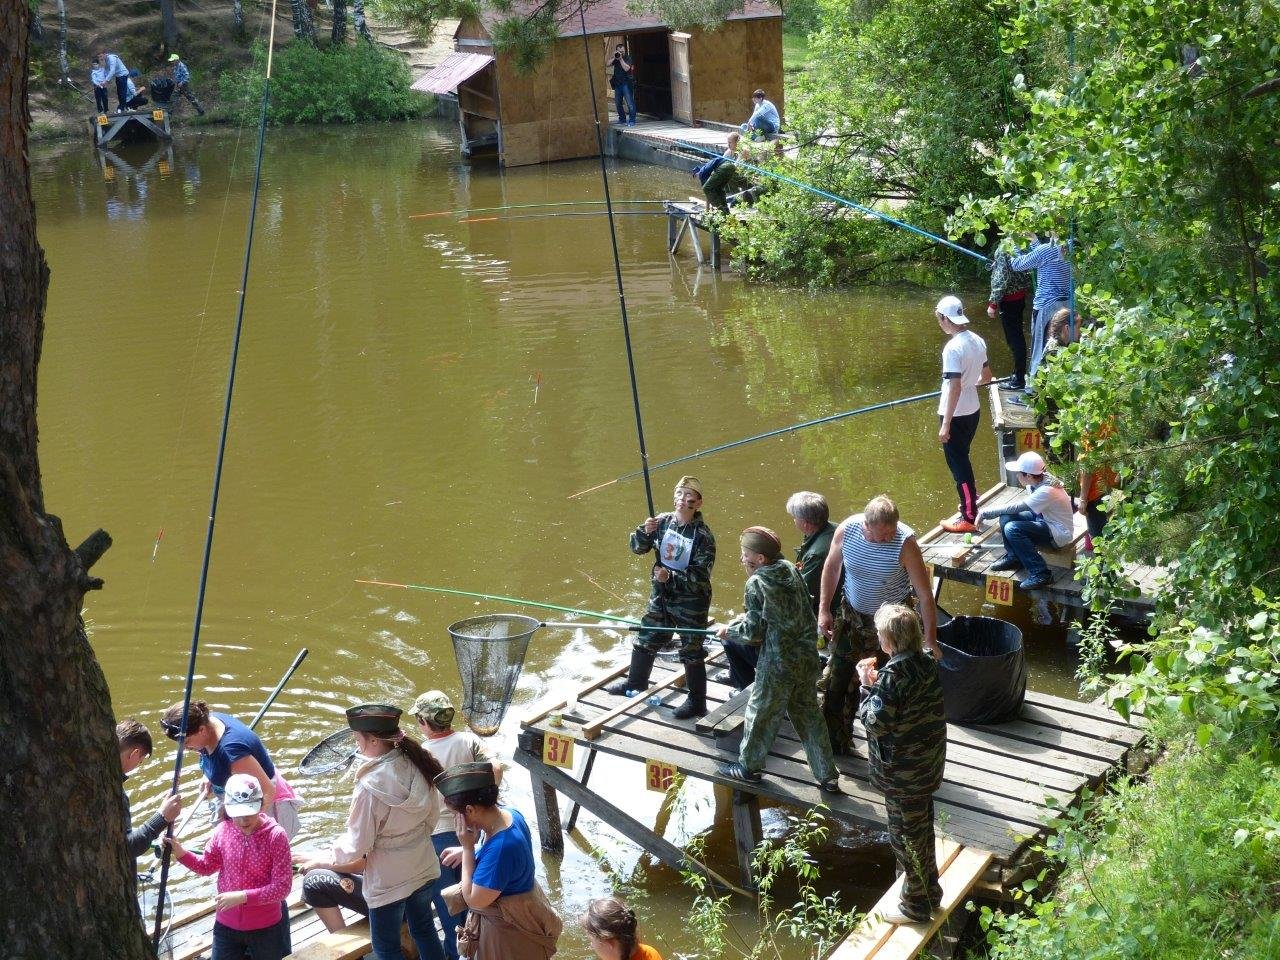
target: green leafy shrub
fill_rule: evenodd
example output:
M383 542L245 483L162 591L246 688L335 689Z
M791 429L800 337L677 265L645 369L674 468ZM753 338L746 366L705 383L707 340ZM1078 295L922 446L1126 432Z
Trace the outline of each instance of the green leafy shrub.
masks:
M403 57L369 43L325 48L294 41L274 52L269 123L345 123L398 120L421 115L430 101L409 89L410 77ZM235 105L246 120L258 118L265 73L265 46L258 46L254 53L254 66L248 70L233 72L221 78L222 98Z

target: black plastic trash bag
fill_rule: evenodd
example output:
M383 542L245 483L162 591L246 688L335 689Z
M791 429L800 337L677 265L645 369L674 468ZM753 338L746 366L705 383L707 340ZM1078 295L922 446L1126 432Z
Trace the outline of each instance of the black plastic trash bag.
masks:
M968 724L996 723L1017 719L1024 701L1028 672L1020 629L1010 623L989 617L958 616L938 628L938 638L943 652L940 673L946 719L951 723Z

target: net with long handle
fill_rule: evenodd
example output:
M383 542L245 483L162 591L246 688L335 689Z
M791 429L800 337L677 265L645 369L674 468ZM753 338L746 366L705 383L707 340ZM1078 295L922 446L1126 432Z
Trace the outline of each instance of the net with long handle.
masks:
M496 614L470 618L451 624L448 628L453 644L463 688L463 714L471 729L480 736L490 736L497 732L510 702L520 676L530 638L540 625L539 621L530 617L512 614Z
M307 753L299 765L299 772L304 775L316 775L334 772L345 768L352 760L356 753L357 749L353 731L347 726L327 736Z

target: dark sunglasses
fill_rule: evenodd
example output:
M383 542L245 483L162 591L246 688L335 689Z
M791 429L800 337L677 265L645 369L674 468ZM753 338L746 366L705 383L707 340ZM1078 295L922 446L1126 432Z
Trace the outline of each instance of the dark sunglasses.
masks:
M167 722L162 720L160 724L163 731L168 738L175 741L179 739L182 733L181 726Z

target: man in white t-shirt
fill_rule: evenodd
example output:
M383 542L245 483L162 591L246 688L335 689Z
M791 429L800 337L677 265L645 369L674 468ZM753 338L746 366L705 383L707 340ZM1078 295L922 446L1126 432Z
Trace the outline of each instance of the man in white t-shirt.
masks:
M950 337L942 351L943 375L938 413L940 421L939 440L958 491L960 520L942 525L947 532L962 533L976 532L978 494L970 457L970 448L978 426L980 407L977 388L988 384L992 378L985 341L970 329L961 301L956 296L944 296L937 304L935 314L940 327Z
M468 731L454 731L452 726L456 710L448 696L440 690L432 690L418 697L412 708L424 737L422 746L446 771L459 764L477 762L491 762L496 783L501 784L504 766L493 758L476 735ZM459 960L455 931L465 918L465 913L451 916L440 892L459 881L460 876L456 868L449 867L441 860L440 877L433 900L444 936L444 952L447 960ZM445 848L459 845L453 812L444 807L432 834L432 841L438 857Z
M999 519L1006 552L1004 557L990 567L991 571L1012 571L1020 567L1026 570L1027 577L1015 584L1021 590L1034 590L1053 583L1053 575L1036 547L1041 546L1063 547L1074 539L1074 511L1071 497L1058 479L1047 473L1044 459L1035 451L1026 451L1016 461L1005 463L1006 469L1017 474L1018 480L1027 490L1027 495L1000 510L984 511L980 514L982 520Z

